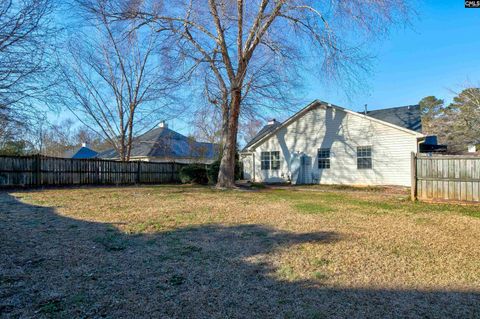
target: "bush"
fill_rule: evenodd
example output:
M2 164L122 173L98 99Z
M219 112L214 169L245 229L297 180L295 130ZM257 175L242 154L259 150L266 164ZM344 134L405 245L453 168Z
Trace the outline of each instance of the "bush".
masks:
M217 160L208 166L207 172L207 176L209 184L216 184L218 176L220 161Z
M193 165L188 165L180 169L179 175L181 183L207 184L209 180L207 176L207 170L205 166L197 164L191 164Z
M220 165L220 161L218 160L209 165L207 172L208 182L211 184L216 184L217 182ZM242 177L242 171L241 162L237 160L235 166L235 180L241 179Z

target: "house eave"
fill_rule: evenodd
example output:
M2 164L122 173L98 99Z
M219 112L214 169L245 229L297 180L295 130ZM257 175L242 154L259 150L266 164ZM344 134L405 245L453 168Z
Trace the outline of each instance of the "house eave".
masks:
M368 120L387 126L391 127L409 134L411 134L419 138L425 137L425 135L421 133L401 127L397 125L374 118L367 115L361 114L333 104L319 100L314 100L302 109L293 115L282 123L276 128L271 132L267 134L249 147L247 150L242 150L242 152L253 152L255 149L257 147L269 138L275 134L281 129L289 125L296 120L308 112L315 107L329 107L340 110L352 115L361 117Z

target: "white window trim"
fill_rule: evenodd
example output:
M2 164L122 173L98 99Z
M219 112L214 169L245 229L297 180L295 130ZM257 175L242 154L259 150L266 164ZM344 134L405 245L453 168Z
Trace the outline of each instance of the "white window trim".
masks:
M261 151L260 156L260 167L262 171L280 171L281 167L281 160L280 151ZM277 160L273 160L272 157L272 153L278 153L278 158ZM262 155L265 153L268 153L268 160L264 160ZM273 161L274 162L278 162L278 168L272 168ZM261 165L265 162L268 162L268 168L263 168L263 165Z
M331 167L331 148L318 148L317 151L317 169L321 170L330 169ZM324 168L319 167L320 165L320 160L328 160L328 167L322 167ZM320 158L318 154L322 151L327 151L328 149L328 157L324 157Z
M356 162L357 170L369 170L373 169L373 146L371 145L360 145L362 146L357 146L356 151ZM370 150L370 156L358 156L359 148L369 148ZM358 160L361 159L370 159L370 167L359 167Z

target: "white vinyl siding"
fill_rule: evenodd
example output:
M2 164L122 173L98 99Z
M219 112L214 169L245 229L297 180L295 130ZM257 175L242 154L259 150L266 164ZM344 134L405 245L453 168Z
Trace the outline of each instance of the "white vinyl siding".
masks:
M410 185L410 162L411 152L417 152L417 135L371 119L362 115L356 115L333 107L316 107L286 126L282 128L269 138L257 145L254 150L255 156L255 180L266 182L286 182L291 175L290 166L293 155L299 153L304 154L312 160L311 168L312 180L322 184L377 185ZM261 151L280 150L280 165L277 171L261 171L260 166ZM371 146L371 169L358 169L357 156L357 147ZM330 149L329 155L330 169L319 168L318 149Z

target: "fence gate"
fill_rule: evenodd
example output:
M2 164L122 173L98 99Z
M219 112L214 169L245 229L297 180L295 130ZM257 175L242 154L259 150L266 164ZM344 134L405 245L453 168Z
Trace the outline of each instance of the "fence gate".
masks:
M480 202L480 157L459 155L418 155L412 154L412 199L429 200L440 200L463 201Z

